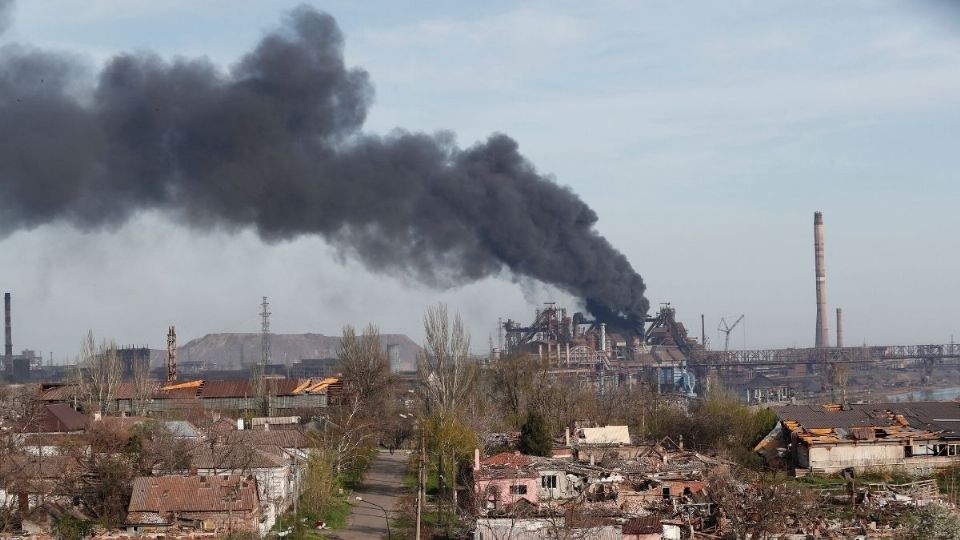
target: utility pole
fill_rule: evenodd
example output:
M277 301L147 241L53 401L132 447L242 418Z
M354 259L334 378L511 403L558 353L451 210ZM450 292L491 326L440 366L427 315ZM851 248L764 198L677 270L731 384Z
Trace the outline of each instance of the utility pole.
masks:
M424 437L421 430L420 436L418 474L417 508L416 513L416 523L415 540L421 540L421 518L424 495Z

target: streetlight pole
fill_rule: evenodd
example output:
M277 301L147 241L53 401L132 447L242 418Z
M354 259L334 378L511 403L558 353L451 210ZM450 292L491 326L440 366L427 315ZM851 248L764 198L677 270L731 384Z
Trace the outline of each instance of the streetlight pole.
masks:
M368 500L364 499L358 495L355 499L360 502L364 502L373 506L383 511L385 517L385 521L387 526L388 540L391 540L391 532L388 512L386 508L378 504Z

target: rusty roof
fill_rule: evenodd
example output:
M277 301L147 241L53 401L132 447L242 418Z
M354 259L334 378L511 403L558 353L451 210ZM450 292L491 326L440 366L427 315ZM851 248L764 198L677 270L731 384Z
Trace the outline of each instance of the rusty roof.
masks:
M128 513L148 512L162 514L170 512L208 512L251 511L257 509L259 505L255 478L246 479L238 475L218 475L216 476L176 476L138 477L134 479L131 497L128 509Z
M250 379L198 379L186 381L180 381L161 386L159 382L151 381L149 391L153 399L229 398L248 397L256 395L256 391ZM278 396L289 396L307 393L325 393L342 387L342 382L339 378L330 377L322 379L309 379L290 378L268 379L267 383L271 393ZM77 395L77 386L68 384L41 388L39 395L40 400L49 402L72 401ZM116 390L115 399L132 399L136 394L136 388L133 381L122 381Z
M530 457L519 452L503 452L482 459L480 462L481 466L504 466L516 468L525 467L530 465L532 461Z
M653 534L662 532L660 517L653 515L629 519L622 527L622 534L627 535Z
M40 456L29 453L22 452L5 455L4 459L0 460L0 478L7 482L15 478L50 478L57 479L62 478L65 473L71 470L80 468L80 463L75 457L63 455L46 455Z
M43 405L36 416L27 422L24 432L29 433L57 433L83 431L88 425L90 421L89 417L75 410L65 403L53 403Z

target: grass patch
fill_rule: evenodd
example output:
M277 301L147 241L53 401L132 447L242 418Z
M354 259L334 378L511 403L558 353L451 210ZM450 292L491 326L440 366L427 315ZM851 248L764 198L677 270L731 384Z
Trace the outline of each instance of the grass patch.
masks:
M315 521L324 521L330 527L334 529L340 529L345 528L351 512L352 506L347 502L346 498L334 502L320 513Z
M418 457L413 455L408 463L407 469L401 479L403 486L410 492L416 492L418 483L417 474ZM426 491L428 495L436 495L438 491L439 481L438 473L435 467L428 467L426 474Z
M336 500L319 512L309 512L301 511L298 524L292 511L285 512L273 527L273 531L281 531L290 527L294 529L288 538L295 540L306 540L326 538L327 530L319 530L314 526L318 522L324 522L330 529L344 529L347 525L351 510L351 506L348 502L348 498L345 496Z
M810 475L798 478L788 478L788 482L799 485L804 486L820 488L828 488L841 487L845 486L846 482L843 478L835 475L827 476L819 476Z
M461 538L465 528L465 524L461 522L458 515L454 512L445 510L439 513L434 510L424 510L421 516L421 527L424 534L429 538ZM404 538L411 536L416 526L414 513L405 513L392 520L390 525L399 537ZM449 529L449 535L444 534Z

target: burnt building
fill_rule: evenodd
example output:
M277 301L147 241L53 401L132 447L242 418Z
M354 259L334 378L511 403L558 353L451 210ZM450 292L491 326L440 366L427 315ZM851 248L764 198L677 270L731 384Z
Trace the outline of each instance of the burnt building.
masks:
M960 402L914 402L910 403L881 403L838 405L787 405L776 409L779 421L775 429L754 449L772 461L779 461L800 476L808 474L834 474L850 468L860 471L876 469L896 469L913 474L924 474L960 463Z

